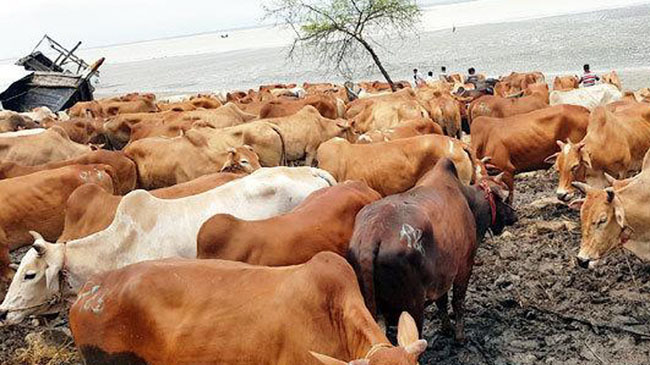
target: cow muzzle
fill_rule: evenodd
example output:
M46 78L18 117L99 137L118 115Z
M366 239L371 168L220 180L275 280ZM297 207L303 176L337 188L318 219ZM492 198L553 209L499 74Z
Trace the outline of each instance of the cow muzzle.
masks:
M576 258L576 261L579 267L586 269L588 269L590 265L591 260L587 259L580 258L578 255Z
M565 203L569 202L573 197L574 194L566 191L567 190L557 190L556 193L557 199Z

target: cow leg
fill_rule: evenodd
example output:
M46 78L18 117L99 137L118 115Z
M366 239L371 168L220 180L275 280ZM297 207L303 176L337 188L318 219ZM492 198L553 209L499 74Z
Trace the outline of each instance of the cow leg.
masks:
M441 321L441 328L442 332L446 335L451 335L453 332L453 330L448 312L448 294L444 293L437 301L436 299L436 303L438 310L438 314Z
M309 150L309 148L306 152L305 162L304 166L311 167L313 166L313 163L315 156L316 151L314 150Z
M453 307L455 318L455 341L462 343L465 341L464 328L464 303L468 282L465 282L461 284L454 284L453 289L452 307Z
M514 172L511 172L511 170L505 170L503 176L503 182L507 185L509 192L507 200L507 203L511 205L513 204L514 196Z

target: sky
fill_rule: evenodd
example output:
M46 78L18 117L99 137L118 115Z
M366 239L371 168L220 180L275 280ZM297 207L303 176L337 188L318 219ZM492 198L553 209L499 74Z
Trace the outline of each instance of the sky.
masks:
M45 33L70 49L77 41L83 41L82 47L96 47L229 29L255 26L261 24L263 16L262 4L270 0L185 0L179 1L161 0L113 0L109 1L87 0L0 0L0 34L4 35L0 45L0 60L19 57L28 54ZM553 16L549 11L562 6L567 0L476 0L476 6L472 5L472 9L495 8L497 14L516 10L530 17L530 11ZM646 0L570 0L586 10L607 3L623 5L650 1ZM422 5L451 4L472 1L467 0L416 0ZM468 13L455 12L454 8L466 8L464 3L444 7L456 16ZM432 27L440 21L430 21ZM475 11L471 13L487 14L482 11ZM502 21L497 16L494 21Z
M262 3L266 0L185 0L181 1L157 0L113 0L109 1L87 0L0 0L0 34L4 35L0 49L0 59L27 55L45 33L66 46L71 47L79 40L84 41L83 46L88 47L102 46L183 35L259 25L263 17ZM423 5L452 2L459 0L418 0Z

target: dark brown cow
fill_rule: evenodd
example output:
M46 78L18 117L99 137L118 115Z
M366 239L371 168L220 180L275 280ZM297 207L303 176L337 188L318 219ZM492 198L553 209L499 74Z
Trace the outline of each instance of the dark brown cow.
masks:
M217 214L203 224L197 236L197 258L215 258L239 261L257 265L274 266L283 266L304 263L321 251L332 251L342 256L346 255L356 216L359 210L368 204L382 197L363 183L356 181L349 181L327 188L321 189L311 194L298 206L289 213L260 221L246 221L227 214Z
M502 190L496 184L490 187L486 181L479 186L466 187L459 181L453 162L444 158L410 190L404 193L390 196L366 206L358 214L348 256L357 274L366 303L371 313L376 316L382 315L390 325L396 323L400 313L405 310L414 317L418 327L423 328L425 301L435 301L438 306L444 330L451 331L451 325L447 312L447 292L453 287L452 304L456 318L455 339L464 341L463 321L464 311L463 305L477 247L488 229L499 235L506 226L516 223L516 216L513 209L503 202Z
M102 164L111 166L113 170L109 172L113 181L116 194L122 195L127 193L134 189L136 185L137 177L135 163L121 152L115 151L96 150L71 159L33 166L25 166L10 162L0 163L0 180L10 178L31 174L40 171L56 169L64 166L73 165L83 165Z
M142 262L95 276L83 287L70 311L70 326L79 349L87 364L196 364L211 365L262 364L339 365L348 363L358 365L416 365L418 357L427 348L426 340L418 340L417 328L408 314L402 315L398 329L398 348L391 345L364 305L352 268L342 257L330 252L322 252L305 264L279 268L262 267L224 260L200 260L172 259ZM246 336L232 336L234 328Z
M504 172L504 181L510 190L509 200L513 201L514 181L514 174L542 169L546 169L551 165L545 159L560 149L555 141L568 139L574 142L578 142L584 137L589 121L589 111L584 107L572 105L558 105L528 113L502 118L479 117L471 124L471 145L477 158L482 159L489 156L492 164Z

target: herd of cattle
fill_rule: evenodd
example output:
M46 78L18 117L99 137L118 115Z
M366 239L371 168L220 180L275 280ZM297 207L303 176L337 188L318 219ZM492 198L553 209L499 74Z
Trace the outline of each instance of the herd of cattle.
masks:
M621 246L650 261L650 212L643 202L650 198L650 158L643 159L650 147L650 91L623 92L615 71L603 78L606 83L581 89L573 77L557 77L550 92L543 74L534 72L503 76L490 96L467 85L438 82L414 89L402 81L397 92L382 82L361 83L363 96L351 101L345 88L334 84L264 85L257 90L156 100L152 94L137 94L76 104L63 114L40 108L30 113L0 112L0 297L0 320L5 324L19 323L28 316L57 312L70 303L70 325L76 344L87 363L170 364L415 364L428 345L420 338L426 305L436 302L444 331L463 342L463 304L477 248L488 230L497 235L518 220L512 207L515 174L555 166L559 173L557 197L574 208L581 207L582 240L577 262L587 268ZM9 251L31 244L18 266L11 263ZM384 328L397 324L397 347L389 342ZM448 312L448 291L455 316L453 327Z

